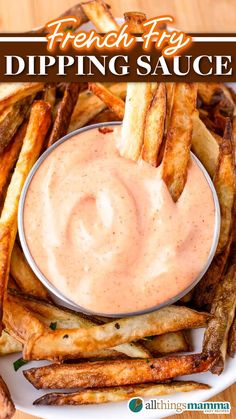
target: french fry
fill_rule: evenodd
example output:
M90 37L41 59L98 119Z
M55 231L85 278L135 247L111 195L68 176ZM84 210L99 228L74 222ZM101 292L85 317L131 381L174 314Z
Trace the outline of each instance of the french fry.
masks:
M10 335L24 345L31 336L31 334L38 333L39 331L48 330L51 324L56 324L50 322L44 317L37 315L18 301L15 300L12 296L8 296L4 309L4 321L9 331ZM89 357L94 358L111 358L120 357L120 353L116 351L111 349L112 350L95 351L90 353Z
M80 94L72 116L69 128L69 132L84 126L106 108L106 105L97 97L88 91L85 91ZM126 83L116 83L109 87L109 90L115 95L121 98L124 98L126 94Z
M188 83L177 83L175 87L172 111L168 129L164 154L162 176L169 190L173 200L176 202L180 196L184 188L186 182L190 152L193 124L192 119L194 111L196 107L196 90L195 85Z
M215 122L212 118L212 116L210 116L208 112L203 109L199 109L199 116L201 120L210 132L211 131L217 133L219 130Z
M117 31L119 30L119 26L116 22L110 11L108 5L107 7L106 3L101 0L92 0L87 2L81 3L82 8L84 12L88 18L94 25L98 31L102 33L106 33L112 31Z
M64 329L87 328L97 325L90 317L59 306L54 305L44 300L23 294L22 293L9 291L10 301L14 301L17 304L22 305L42 321L46 325L50 327L51 323L55 325L57 329ZM100 357L114 357L117 353L121 354L122 353L129 357L140 358L147 358L151 356L149 350L137 343L119 345L119 349L114 348L97 352L96 355Z
M222 136L221 136L215 132L214 131L210 131L211 134L215 139L218 145L220 145L222 142Z
M234 104L235 106L236 104L236 94L233 88L232 88L227 85L228 86L225 86ZM235 111L234 109L234 113L235 115Z
M56 85L53 83L48 83L45 87L44 93L43 96L43 100L48 103L51 107L52 110L54 106L56 101Z
M218 104L217 103L216 109L220 112L225 116L227 116L232 117L234 113L235 105L232 95L225 84L222 83L221 86L222 92L222 98Z
M221 220L220 235L216 253L221 253L229 241L230 232L232 225L233 209L235 197L235 168L234 151L232 141L232 128L230 120L231 119L227 119L226 125L222 142L220 148L218 162L214 178L214 183L219 200L220 207L221 211Z
M236 159L236 114L233 118L232 123L232 134L233 134L232 138L234 146L235 156L235 161Z
M219 146L216 140L199 117L198 112L194 112L193 117L193 121L192 144L192 150L196 155L202 163L207 170L212 179L215 173L219 154Z
M89 121L88 125L93 124L101 123L103 122L120 121L119 117L114 112L109 109L105 109L96 116L91 120Z
M139 341L149 352L151 355L155 356L168 354L180 352L187 352L192 350L189 340L186 335L185 331L180 331L176 332L172 332L161 335L155 336L149 336ZM103 324L112 321L112 319L103 317L95 316L94 320L100 322L97 324Z
M159 151L162 143L164 132L165 119L166 113L166 89L164 83L160 83L157 87L152 100L149 108L146 115L144 134L144 142L142 154L142 158L148 163L156 167Z
M145 120L147 112L151 102L152 96L151 83L128 83L127 88L127 93L125 109L125 113L123 122L121 139L120 148L121 155L128 159L137 160L139 159L142 149L144 137Z
M0 83L0 112L7 107L14 104L19 101L25 98L25 97L33 95L42 90L43 90L44 84L44 83L35 82L29 83L21 83L17 82L19 83Z
M216 105L222 98L222 85L219 83L197 83L198 93L198 94L200 98L203 102L204 104L212 106Z
M3 197L3 193L4 189L6 186L13 168L15 164L21 149L25 135L26 131L27 125L26 123L21 126L21 127L16 134L14 139L11 142L5 149L3 153L1 154L0 159L0 164L1 168L0 175L0 199L4 198Z
M226 117L222 115L219 111L215 110L213 117L213 120L216 127L216 133L221 134L223 134L226 123Z
M177 84L169 82L171 83L166 83L166 110L165 129L165 136L167 133L170 121L170 117L172 112L173 103L175 87L175 85Z
M53 125L52 131L50 134L47 146L49 147L66 134L68 130L72 114L78 98L80 86L79 83L68 83L64 92L63 98L58 107L54 124Z
M0 377L0 419L8 419L12 418L15 412L15 407L10 395L8 388L5 383L1 376Z
M89 87L92 92L104 102L106 106L114 112L118 117L121 121L123 119L124 115L125 106L124 101L115 95L111 93L111 91L102 84L100 83L89 83Z
M235 356L236 350L236 316L235 314L234 320L230 328L229 333L228 345L227 352L229 356L233 358Z
M28 310L36 315L39 315L48 324L56 322L56 328L63 329L86 328L94 326L96 323L90 319L90 317L82 313L78 313L71 310L65 307L59 306L52 303L41 298L35 298L34 296L25 294L21 292L9 290L8 293L10 300L15 302L16 304L20 304L27 308Z
M215 256L209 268L201 280L194 289L193 302L195 308L204 310L209 311L211 310L211 306L214 298L217 286L221 279L227 264L228 259L230 251L232 236L228 243L223 252Z
M49 293L36 276L26 261L23 253L17 243L15 243L13 249L11 257L10 266L10 272L12 276L15 280L20 290L26 293L46 299L49 299Z
M2 318L3 305L4 295L7 284L9 274L11 254L17 232L17 216L19 199L26 178L31 168L37 159L41 150L50 122L50 106L43 101L39 101L34 103L32 108L29 122L19 157L7 191L7 193L1 215L0 222L0 307L0 318Z
M140 12L127 12L125 13L124 14L124 18L125 22L128 26L128 31L131 33L138 34L142 34L144 31L143 23L147 20L147 18L145 14Z
M213 316L209 323L205 332L203 346L203 354L207 356L214 356L215 359L211 367L211 372L219 375L223 371L227 348L228 333L234 318L236 305L236 265L232 265L223 279L218 284L214 300L212 306L211 313Z
M45 395L38 399L32 404L36 405L72 405L95 404L123 401L135 397L155 397L170 394L174 394L178 392L187 392L191 391L209 389L208 385L191 381L177 381L167 384L151 384L131 386L110 387L106 388L90 389L81 390L74 393L52 393Z
M2 356L14 353L21 352L22 350L22 344L13 337L5 330L3 330L2 335L0 338L0 356Z
M37 318L33 313L17 301L15 301L9 294L5 299L3 318L3 321L8 331L15 339L23 344L29 339L32 334L42 332L46 328L42 321Z
M169 306L152 313L119 320L100 325L87 329L83 328L75 329L56 330L53 332L38 333L31 337L26 343L24 350L24 357L26 360L35 359L60 360L87 357L89 353L103 349L114 347L119 351L119 345L141 339L146 336L152 336L180 330L205 326L209 318L209 314L197 312L188 308L179 306Z
M11 106L3 113L3 117L1 117L0 126L0 155L11 141L25 118L29 110L31 104L33 100L32 95L22 100Z
M8 284L8 289L20 291L20 290L16 283L14 279L11 275L9 275Z
M153 356L175 353L180 352L187 352L191 350L189 343L185 335L182 331L177 332L167 333L162 335L156 336L152 336L142 341L143 345L148 349Z
M204 358L201 353L200 354L184 355L156 358L147 360L133 359L109 361L87 362L76 364L54 364L43 367L29 369L24 371L24 375L29 382L37 389L61 389L66 388L68 389L80 387L87 388L116 386L138 384L152 382L162 382L178 376L202 372L207 371L211 366L214 358Z

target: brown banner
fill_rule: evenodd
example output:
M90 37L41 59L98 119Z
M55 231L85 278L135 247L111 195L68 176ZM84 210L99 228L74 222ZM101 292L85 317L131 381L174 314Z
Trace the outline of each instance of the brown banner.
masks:
M53 52L47 52L47 43L39 40L37 35L34 42L29 42L26 37L33 35L17 34L0 34L0 82L41 81L49 82L80 81L117 82L130 81L179 81L236 82L236 51L234 39L236 34L193 34L202 40L194 42L181 56L173 58L164 58L158 50L153 46L150 52L144 51L141 43L137 42L134 48L129 51L122 50L110 51L104 51L93 49L89 51L76 51L72 48L63 52L59 49ZM19 42L15 42L14 36L26 40ZM6 42L4 37L9 37L10 41ZM208 41L204 41L204 37L208 37Z

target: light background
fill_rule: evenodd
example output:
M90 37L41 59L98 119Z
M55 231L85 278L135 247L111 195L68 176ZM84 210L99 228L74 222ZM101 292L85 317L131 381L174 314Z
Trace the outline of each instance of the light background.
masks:
M158 16L166 14L170 14L175 17L175 25L183 31L196 32L227 32L236 33L236 0L106 0L112 7L113 14L116 16L122 16L125 11L141 11L146 13L148 17ZM76 0L0 0L0 32L13 32L26 31L41 25L54 18L76 3ZM230 401L233 408L231 415L206 415L195 413L186 413L182 414L181 418L186 419L195 419L201 417L207 419L227 417L231 419L236 417L236 390L236 384L235 384L213 399L223 401ZM23 413L17 412L13 419L35 419L35 417L27 415ZM178 419L178 415L171 418Z

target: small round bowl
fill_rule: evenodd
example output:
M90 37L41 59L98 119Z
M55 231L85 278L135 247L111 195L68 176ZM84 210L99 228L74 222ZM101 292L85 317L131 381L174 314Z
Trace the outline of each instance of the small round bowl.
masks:
M220 210L218 198L212 181L209 175L203 165L193 153L191 153L191 157L197 164L203 173L212 192L215 210L215 223L212 244L206 263L202 270L196 279L186 288L182 292L161 304L151 307L147 309L134 312L114 314L112 313L100 313L89 310L76 304L65 296L43 275L32 256L29 250L25 236L23 218L25 198L31 181L38 168L51 152L62 143L74 136L83 132L94 129L109 126L116 126L122 124L118 122L108 122L95 124L76 130L68 134L59 140L43 153L34 165L27 178L22 191L19 204L18 215L18 225L19 235L23 251L28 262L33 271L46 288L48 289L51 294L60 304L81 312L91 315L107 316L117 318L144 314L174 303L180 299L190 291L201 279L209 267L215 254L218 242L220 229Z

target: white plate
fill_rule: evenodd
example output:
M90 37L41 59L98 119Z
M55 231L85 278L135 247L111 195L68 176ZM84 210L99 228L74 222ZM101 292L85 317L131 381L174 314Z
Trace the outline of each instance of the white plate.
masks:
M66 406L62 407L44 406L32 406L33 401L51 391L46 391L36 390L24 377L22 371L28 368L41 366L47 364L46 362L32 362L15 372L12 363L22 355L18 354L0 358L0 371L8 386L11 394L16 406L16 408L26 413L46 419L65 419L66 416L72 419L78 419L78 417L92 419L127 419L132 417L136 414L129 412L126 402L114 403L89 406ZM196 380L210 385L212 389L206 390L196 391L188 393L180 393L160 398L172 402L199 402L208 400L228 387L236 381L236 358L232 359L228 358L224 372L219 377L210 373L197 374L189 376L185 376L183 380ZM139 412L138 417L140 419L153 418L157 419L177 413L172 410L150 410ZM193 347L195 352L201 352L203 332L202 330L196 330L192 332ZM82 27L90 30L93 27L89 24ZM117 19L118 23L122 23L122 19ZM236 83L230 85L235 89Z

